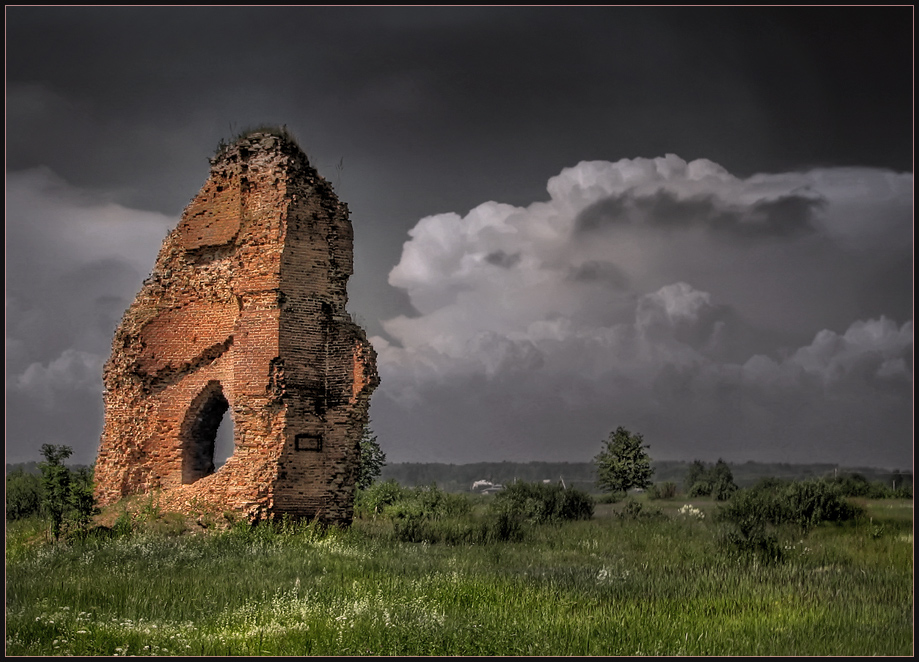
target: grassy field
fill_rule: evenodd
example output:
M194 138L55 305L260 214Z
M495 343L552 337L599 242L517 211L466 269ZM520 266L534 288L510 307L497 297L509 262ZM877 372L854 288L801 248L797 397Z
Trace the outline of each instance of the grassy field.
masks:
M45 543L40 523L31 520L8 523L6 549L6 655L911 655L913 651L913 503L902 500L862 502L867 514L850 523L819 526L805 535L795 528L779 530L784 559L767 565L724 546L711 501L690 500L704 516L679 513L685 499L645 504L662 510L662 517L632 520L616 516L620 505L598 505L593 520L529 527L523 541L457 545L401 542L388 521L357 520L349 530L321 530L313 526L237 528L194 535L136 530L128 536L53 544Z

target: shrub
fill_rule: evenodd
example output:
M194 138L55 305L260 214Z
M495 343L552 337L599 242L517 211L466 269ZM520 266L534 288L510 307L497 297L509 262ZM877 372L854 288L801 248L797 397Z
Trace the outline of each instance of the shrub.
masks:
M791 483L782 494L787 521L794 523L806 530L821 522L840 522L852 519L860 513L860 509L850 504L841 498L839 491L832 485L824 481L808 481Z
M677 487L675 483L669 481L652 485L647 491L648 498L651 500L664 499L674 499L677 493Z
M493 513L505 513L515 515L524 521L534 524L542 524L567 520L584 520L592 518L595 504L591 496L577 489L565 489L560 486L540 483L516 482L496 495L492 507Z
M400 486L396 481L390 480L382 483L374 483L368 489L358 491L355 507L356 514L362 517L379 518L391 522L393 533L397 539L406 542L442 542L451 543L474 542L482 537L482 532L468 517L473 507L466 495L446 493L435 485L422 486L410 488Z
M913 491L911 485L902 485L893 490L892 498L903 499L913 499Z
M16 469L6 476L6 520L16 520L40 515L43 496L42 484L40 476L24 472L22 469Z
M829 480L838 490L840 494L851 497L867 497L872 486L869 482L863 475L856 473L842 473Z
M737 491L738 487L732 480L726 481L719 481L714 484L711 491L711 496L717 501L726 501Z
M716 518L720 521L727 523L727 528L720 538L720 543L731 550L743 554L751 554L757 556L762 562L779 562L782 558L782 550L777 537L770 525L780 522L784 517L782 506L776 496L769 491L740 490L733 497L729 503L718 511Z
M564 493L560 510L558 514L560 520L588 520L592 519L594 512L594 501L590 495L582 491L575 489L566 489Z
M462 494L452 494L439 489L435 484L425 486L420 486L413 489L413 497L419 501L423 512L432 519L442 519L463 516L471 512L471 504L468 498Z
M714 486L709 480L698 480L688 489L688 497L704 497L711 496Z
M912 491L911 486L903 481L899 474L894 476L893 485L889 485L885 482L869 482L863 475L856 473L843 473L826 480L835 487L841 496L852 497L862 497L874 499L897 498L912 498ZM900 482L899 488L895 485Z
M729 525L724 541L731 547L742 552L755 552L765 560L781 560L781 551L773 527L783 524L795 524L805 531L821 522L842 522L856 517L861 511L841 498L838 489L826 481L807 481L786 483L775 481L761 481L755 488L737 491L728 503L719 510L716 519Z
M806 529L822 522L841 522L854 518L861 512L859 508L845 501L833 485L824 480L783 483L768 483L746 490L740 490L732 499L729 504L721 509L719 517L728 521L740 521L746 518L755 517L772 524L794 523Z
M357 490L355 501L355 511L358 516L368 516L372 517L381 514L385 508L403 498L406 490L394 480L390 480L383 482L375 482L365 489Z
M711 496L719 501L724 501L730 498L738 488L734 481L732 473L727 463L720 458L712 468L706 468L702 462L697 460L690 465L685 482L687 492L690 497Z
M684 489L686 493L692 496L691 492L696 484L703 480L707 471L704 464L698 460L694 460L690 465L684 483Z
M576 489L565 490L561 486L518 482L494 496L484 516L473 516L471 500L465 495L446 493L435 485L406 488L391 480L384 483L377 483L359 492L356 502L356 512L363 517L379 518L391 523L393 535L400 541L457 544L518 540L523 538L526 524L540 524L569 520L590 519L593 515L594 502L590 495Z
M465 515L471 511L471 504L465 495L445 493L434 484L409 488L399 487L394 500L383 506L382 513L388 518L393 520L413 518L421 518L433 520L438 520Z
M728 499L737 491L738 487L734 481L732 473L727 463L723 460L719 458L712 469L709 474L712 485L712 496L719 501L724 501Z

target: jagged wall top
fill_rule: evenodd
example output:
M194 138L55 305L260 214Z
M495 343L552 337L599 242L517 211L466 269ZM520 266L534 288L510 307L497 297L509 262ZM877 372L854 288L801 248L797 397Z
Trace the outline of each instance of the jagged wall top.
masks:
M310 164L308 158L293 136L283 127L261 127L241 134L230 144L221 141L214 157L209 160L211 167L210 188L206 187L189 205L178 228L181 246L186 250L225 245L236 238L241 228L244 200L250 185L250 164L269 162L281 167L295 178L303 176L331 193L331 187ZM347 212L347 206L336 199L336 203Z
M232 161L239 157L240 151L245 158L246 152L276 149L287 155L300 157L304 165L309 165L308 159L295 137L284 127L258 127L260 128L242 131L229 143L221 140L214 156L209 159L212 166L224 161Z

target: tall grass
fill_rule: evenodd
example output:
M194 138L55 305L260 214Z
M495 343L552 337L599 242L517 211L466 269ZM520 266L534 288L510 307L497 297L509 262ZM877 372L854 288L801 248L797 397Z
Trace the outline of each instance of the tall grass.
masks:
M607 508L590 520L526 527L522 540L461 544L404 542L384 520L360 519L347 531L306 525L240 527L199 536L144 533L50 545L28 521L13 523L7 534L7 655L525 655L908 655L912 653L912 502L864 503L866 514L849 523L817 526L805 533L793 525L776 530L784 552L782 563L762 565L756 558L733 555L719 545L719 527L710 502L692 502L708 515L702 519L680 505L659 502L661 517L617 517Z

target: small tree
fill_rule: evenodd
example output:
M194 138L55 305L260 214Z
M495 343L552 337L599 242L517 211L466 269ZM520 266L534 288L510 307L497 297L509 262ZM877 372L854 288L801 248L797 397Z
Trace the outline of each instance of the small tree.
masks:
M632 488L648 488L651 484L650 479L653 473L650 457L646 450L648 446L642 445L643 437L640 433L632 434L620 425L604 443L605 447L594 459L598 473L598 484L602 489L616 493L624 492Z
M70 471L63 463L73 452L71 446L44 444L40 450L45 460L39 464L42 474L42 483L44 490L43 506L51 522L51 535L56 541L60 536L64 513L70 502L70 488L71 476Z
M377 441L377 437L373 433L368 422L364 429L360 444L360 465L356 485L357 489L366 489L381 475L382 469L386 462L386 458Z
M728 465L724 460L719 458L714 467L710 473L712 485L712 496L718 501L724 501L728 499L737 491L738 487L734 481L732 473Z

